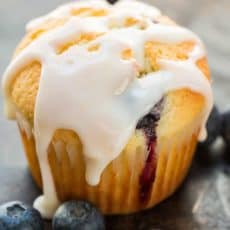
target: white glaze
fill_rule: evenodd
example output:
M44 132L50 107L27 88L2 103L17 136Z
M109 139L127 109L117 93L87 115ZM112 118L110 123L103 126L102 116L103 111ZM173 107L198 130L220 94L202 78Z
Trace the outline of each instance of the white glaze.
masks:
M32 132L31 125L29 123L20 112L16 112L16 118L18 122L19 128L25 132L28 139L30 139L32 136Z
M5 96L9 99L9 86L14 75L24 66L32 60L39 60L42 64L42 71L35 108L34 123L34 132L43 181L44 195L35 201L34 206L39 209L44 217L50 218L59 204L47 156L47 150L55 130L60 129L69 129L75 131L79 136L83 144L86 167L86 180L91 185L97 185L100 180L100 175L108 164L118 156L135 130L138 120L149 112L154 105L170 90L182 88L188 88L204 95L207 103L204 112L202 130L200 137L204 137L206 121L212 107L212 94L210 83L196 66L195 62L204 55L202 43L192 32L180 27L152 23L153 19L159 16L160 12L156 8L148 7L144 4L128 0L120 2L113 7L100 0L75 2L62 7L47 16L36 20L29 24L29 30L34 29L45 21L55 18L67 16L72 8L83 5L98 8L103 7L109 10L110 15L96 18L85 15L77 17L71 17L66 24L42 35L21 52L8 67L3 80ZM187 61L179 61L159 60L161 71L149 73L141 79L137 79L138 69L144 68L144 45L146 41L157 41L169 43L178 43L187 40L195 40L197 45ZM56 52L57 46L88 32L106 33L93 41L83 45L73 46L59 56ZM147 26L145 30L141 30L137 26L122 28L124 19L131 16L140 19ZM134 54L134 58L130 60L124 60L120 57L123 50L131 48ZM92 52L88 52L88 47L94 44L100 44L99 50ZM110 30L112 24L118 26ZM9 100L5 101L11 106Z

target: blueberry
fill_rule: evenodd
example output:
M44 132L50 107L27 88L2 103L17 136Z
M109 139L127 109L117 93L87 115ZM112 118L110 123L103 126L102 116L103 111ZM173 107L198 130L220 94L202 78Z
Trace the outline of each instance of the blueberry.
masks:
M150 139L154 139L156 135L156 122L157 120L155 116L151 114L149 114L147 115L140 120L137 125L137 129L142 129L144 132L147 138L148 137Z
M102 215L101 214L93 205L88 202L84 201L70 201L61 205L56 212L54 216L52 226L53 226L53 230L76 230L74 229L81 230L104 230L105 228L104 220Z
M205 147L207 148L213 143L214 143L217 138L221 133L222 120L221 117L220 113L217 107L215 106L214 106L211 113L207 123L207 134L208 134L207 138L204 142L200 144L201 147Z
M221 133L224 140L227 146L230 146L230 111L225 112L222 116L222 126Z
M43 230L44 228L44 224L40 214L38 211L18 201L16 201L12 202L6 203L0 206L0 229L3 230Z
M144 132L146 136L150 141L156 138L156 130L157 124L160 119L161 112L163 108L163 105L164 99L161 99L153 108L150 112L150 113L145 116L139 120L139 121L137 125L136 129L142 129Z
M195 158L199 164L199 165L207 167L212 166L215 162L216 164L216 159L214 154L212 153L211 149L207 148L208 147L203 144L204 143L199 143L195 156Z
M109 3L113 4L117 2L119 0L107 0Z

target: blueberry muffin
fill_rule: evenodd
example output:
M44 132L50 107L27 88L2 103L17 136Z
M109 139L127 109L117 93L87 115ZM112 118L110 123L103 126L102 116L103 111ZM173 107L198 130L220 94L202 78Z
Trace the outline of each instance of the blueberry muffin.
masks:
M34 20L27 25L27 31L3 77L3 87L5 98L5 111L9 118L17 120L32 176L44 194L35 200L34 205L45 218L52 218L54 212L63 201L75 199L85 199L91 201L105 214L115 214L130 213L150 208L171 195L178 187L186 175L192 160L197 141L205 138L205 125L212 107L212 92L210 84L210 74L203 45L199 38L189 30L181 27L165 16L156 8L137 1L125 0L112 5L102 0L85 1L76 1L62 6L45 16Z

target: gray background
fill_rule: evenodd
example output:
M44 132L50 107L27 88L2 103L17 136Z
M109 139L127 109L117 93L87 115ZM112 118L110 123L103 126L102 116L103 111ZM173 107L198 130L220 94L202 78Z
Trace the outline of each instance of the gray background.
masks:
M214 158L213 162L206 167L197 165L195 161L188 177L181 189L171 198L161 204L152 210L134 215L119 217L106 218L108 229L113 230L127 230L137 229L144 230L165 229L163 230L218 229L224 230L230 229L230 167L220 162ZM217 104L222 111L230 108L230 72L229 68L230 64L230 0L147 0L157 6L166 14L170 16L181 24L191 29L200 35L206 45L212 73L215 98ZM39 192L34 185L25 167L26 161L25 161L21 144L15 122L7 121L3 115L3 99L0 93L0 202L4 202L8 200L19 199L31 203ZM15 47L24 33L24 26L27 21L37 16L47 13L57 5L67 1L61 0L0 0L0 73L2 73L10 60L12 54ZM46 229L50 229L49 224Z

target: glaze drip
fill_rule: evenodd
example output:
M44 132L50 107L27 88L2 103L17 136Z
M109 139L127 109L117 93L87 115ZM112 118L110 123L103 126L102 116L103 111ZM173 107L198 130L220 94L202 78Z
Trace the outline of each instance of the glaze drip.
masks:
M48 160L47 150L56 129L69 129L75 131L79 136L83 145L84 155L86 166L86 180L91 185L97 185L100 181L101 174L108 164L120 154L134 132L139 119L145 116L162 97L169 91L183 88L187 88L202 94L206 99L206 106L204 110L201 137L205 138L205 125L212 106L212 94L210 83L196 65L196 61L205 55L201 41L193 33L181 27L151 23L160 16L160 11L155 8L139 2L128 0L121 1L112 6L101 0L92 1L78 1L62 6L49 15L31 22L28 26L28 30L33 30L47 21L65 17L69 19L66 23L41 35L28 46L14 59L5 72L3 79L4 92L6 99L6 108L9 116L14 118L15 109L10 100L10 85L15 75L24 67L33 60L40 61L42 68L38 93L35 104L34 119L34 131L37 152L41 170L44 192L44 196L38 198L34 204L41 212L44 217L51 218L59 203L56 193L53 179ZM166 43L179 43L187 40L196 42L197 46L186 61L157 60L161 70L155 72L147 73L142 78L138 78L139 72L144 69L145 63L144 44L149 41L156 41ZM71 46L60 55L57 51L59 45L73 40L86 33L101 34L93 40L86 43ZM84 6L88 8L105 9L109 14L99 17L94 17L87 13L76 15L70 13ZM124 26L125 20L131 17L139 20L144 27L135 24L129 27ZM122 59L123 50L132 50L132 57L128 59ZM90 52L90 47L98 47L94 52Z

